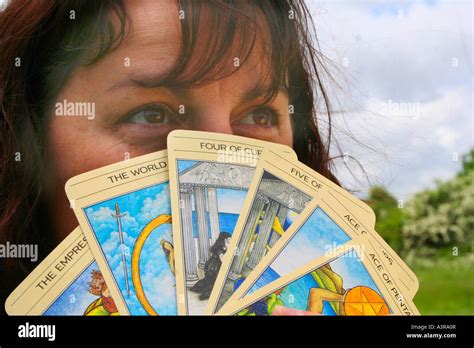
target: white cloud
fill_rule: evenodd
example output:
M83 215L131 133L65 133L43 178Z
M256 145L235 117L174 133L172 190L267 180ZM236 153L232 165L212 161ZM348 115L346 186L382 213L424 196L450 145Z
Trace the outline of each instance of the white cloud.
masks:
M472 103L471 98L463 88L448 91L433 101L421 104L419 117L414 118L402 116L386 117L375 115L377 102L372 100L368 103L367 112L358 114L348 114L352 121L351 126L363 130L355 134L365 141L369 141L376 150L370 151L363 148L351 147L350 153L361 161L372 182L388 185L392 192L402 198L407 197L410 193L431 185L434 179L448 179L459 169L460 163L454 159L472 148L472 120L471 111ZM349 139L344 139L345 145L353 145L353 141ZM349 176L345 174L346 182L350 180ZM374 114L369 113L374 109Z
M472 102L472 3L467 1L448 2L368 1L307 1L312 11L323 53L331 57L340 74L336 75L345 92L332 87L331 94L339 100L344 114L336 113L333 119L335 124L335 136L344 152L357 158L367 172L372 183L382 183L402 199L411 194L432 184L435 178L445 179L451 177L460 167L460 163L452 160L453 155L465 153L474 145ZM347 186L365 191L363 175L352 163L348 163L356 176L356 182L338 163L338 175ZM411 103L419 109L419 114L409 117L385 113L383 107L391 103Z
M141 210L141 217L142 221L149 221L158 216L162 214L169 213L171 209L170 204L169 185L165 185L162 192L157 193L154 199L148 198L144 200L142 209Z
M101 223L99 228L108 229L117 228L117 219L115 216L115 211L107 207L100 207L97 211L92 208L87 208L87 214L90 220L95 224ZM126 211L125 212L121 211L120 214L122 215L121 219L123 230L127 229L132 228L137 226L138 224L135 217L131 216L130 212Z

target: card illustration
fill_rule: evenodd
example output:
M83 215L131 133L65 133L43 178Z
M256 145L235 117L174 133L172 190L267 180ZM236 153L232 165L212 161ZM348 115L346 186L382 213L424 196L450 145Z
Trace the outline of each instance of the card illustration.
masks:
M268 290L275 276L281 277L291 273L313 260L323 256L327 257L333 253L336 248L347 243L358 241L359 245L368 253L380 256L381 262L393 273L403 289L409 296L413 290L410 287L411 283L406 282L406 273L401 270L407 266L398 267L393 259L389 259L385 256L394 252L389 249L385 249L374 243L372 237L375 233L362 227L361 223L355 220L347 210L338 208L337 203L328 195L321 195L321 196L312 200L301 214L297 222L292 225L269 252L265 256L260 263L242 282L235 290L231 297L227 302L229 305L242 300L254 292L264 287ZM226 303L220 311L225 311Z
M117 308L111 296L110 292L100 271L96 263L92 262L60 295L43 314L46 316L69 315L100 316L119 315Z
M85 173L69 179L65 186L65 190L99 267L109 288L121 315L173 315L177 313L174 246L172 235L172 222L170 200L167 150L164 150L123 161Z
M101 251L105 258L116 283L131 315L157 314L162 315L177 315L174 273L174 256L171 223L171 212L169 196L169 181L165 182L112 198L83 208L84 213Z
M288 274L315 259L328 253L334 248L343 244L351 240L350 236L345 233L325 212L322 208L318 207L309 216L303 223L294 236L273 261L269 264L265 270L252 286L245 294L249 294L270 283L277 278L283 275Z
M268 171L263 171L258 183L251 206L246 215L245 222L233 248L234 252L228 264L224 278L223 283L219 285L218 299L216 303L216 311L222 307L242 282L258 264L265 254L279 239L305 207L307 203L311 200L310 196L274 175Z
M81 228L77 227L46 257L10 295L6 301L5 308L9 315L39 315L52 316L61 315L94 316L119 315L116 304L94 258Z
M277 153L270 150L262 158L257 168L257 172L262 171L269 171L279 176L287 182L313 197L318 198L332 200L328 212L338 215L337 211L345 211L344 215L358 231L354 232L357 237L365 235L365 241L370 248L376 247L385 257L387 262L391 267L400 266L403 272L396 272L405 291L409 294L415 294L418 287L416 279L413 274L382 239L371 229L374 219L373 213L367 213L368 206L356 198L343 191L338 187L309 168L291 159L287 159ZM263 272L265 267L270 260L266 258L265 265L257 265L250 277L244 277L235 283L233 292L226 303L237 301L248 294L265 285L265 277L257 279ZM216 313L215 300L216 294L212 294L208 313ZM289 250L287 254L301 255L302 253L296 248L292 248L292 254ZM288 256L288 266L299 257L294 258ZM301 219L307 219L307 211ZM322 253L316 253L312 255L316 257ZM219 285L222 279L219 274ZM254 285L253 291L248 290ZM224 268L227 268L227 259L226 262ZM311 257L308 252L306 257ZM241 225L238 230L242 230ZM216 292L221 290L216 288ZM225 307L225 304L219 308ZM285 244L285 248L289 246Z
M178 309L179 314L204 314L210 294L224 258L249 187L252 181L258 160L268 149L273 149L284 156L296 159L296 153L289 147L282 145L244 137L215 133L178 130L169 133L168 140L172 209L175 220L173 227L173 236L175 240L177 277Z
M331 316L372 315L387 315L392 312L385 298L356 253L350 252L338 258L315 269L244 308L234 315L256 315L260 316L289 315L327 315ZM278 279L278 275L274 274L274 280ZM266 275L271 278L272 271Z
M189 314L203 313L221 265L222 258L226 251L254 173L255 168L242 165L201 161L177 160L181 224L183 251L183 256L185 260L185 276Z

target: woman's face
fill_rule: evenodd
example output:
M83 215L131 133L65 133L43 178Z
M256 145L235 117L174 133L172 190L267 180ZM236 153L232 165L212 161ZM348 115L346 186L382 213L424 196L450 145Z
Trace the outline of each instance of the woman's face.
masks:
M91 66L76 68L58 95L55 103L88 103L90 113L74 116L57 116L55 107L51 112L48 130L48 148L49 178L53 178L54 186L50 195L50 207L55 213L53 217L60 238L64 237L78 225L64 192L64 184L70 177L109 164L166 148L166 137L169 132L178 128L233 134L292 145L292 135L288 109L288 96L282 91L268 104L262 104L264 91L255 94L254 87L263 81L262 54L263 50L256 46L247 62L234 74L224 79L196 88L170 88L160 83L160 76L173 67L179 52L181 33L178 11L175 2L167 1L144 0L125 2L131 25L130 33L119 47ZM206 42L202 42L200 49L205 49ZM235 64L233 59L227 64Z

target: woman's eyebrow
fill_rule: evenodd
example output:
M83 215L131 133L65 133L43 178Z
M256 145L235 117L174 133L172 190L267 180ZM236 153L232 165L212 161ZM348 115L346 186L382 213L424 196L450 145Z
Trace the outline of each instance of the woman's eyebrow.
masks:
M125 78L113 84L106 92L111 92L118 89L130 87L151 89L156 88L165 88L177 96L185 96L191 87L183 87L171 86L166 84L166 72L159 74L130 74ZM254 87L241 94L239 97L239 103L246 103L270 94L271 90L267 84L261 83L257 83ZM282 93L288 97L288 89L286 85L282 84L277 89L277 93Z
M127 77L115 83L109 88L108 87L107 92L111 92L121 88L131 87L150 88L148 89L155 88L164 87L163 80L167 73L164 72L160 74L153 74L149 73L145 74L128 74Z
M240 103L245 103L250 102L254 100L271 94L272 91L270 87L267 85L259 83L257 86L251 89L246 92L244 92L240 98ZM277 88L276 93L282 93L286 96L288 96L288 91L287 86L286 86L282 84Z

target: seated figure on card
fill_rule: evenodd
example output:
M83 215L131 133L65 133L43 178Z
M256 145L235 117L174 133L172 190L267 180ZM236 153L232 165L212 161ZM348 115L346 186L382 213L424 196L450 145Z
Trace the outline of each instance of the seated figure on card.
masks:
M210 258L206 262L204 268L204 278L199 280L190 290L200 294L199 298L202 300L208 299L210 295L221 266L223 257L227 249L231 239L231 234L227 232L221 232L218 237L216 241L210 250L211 254Z

